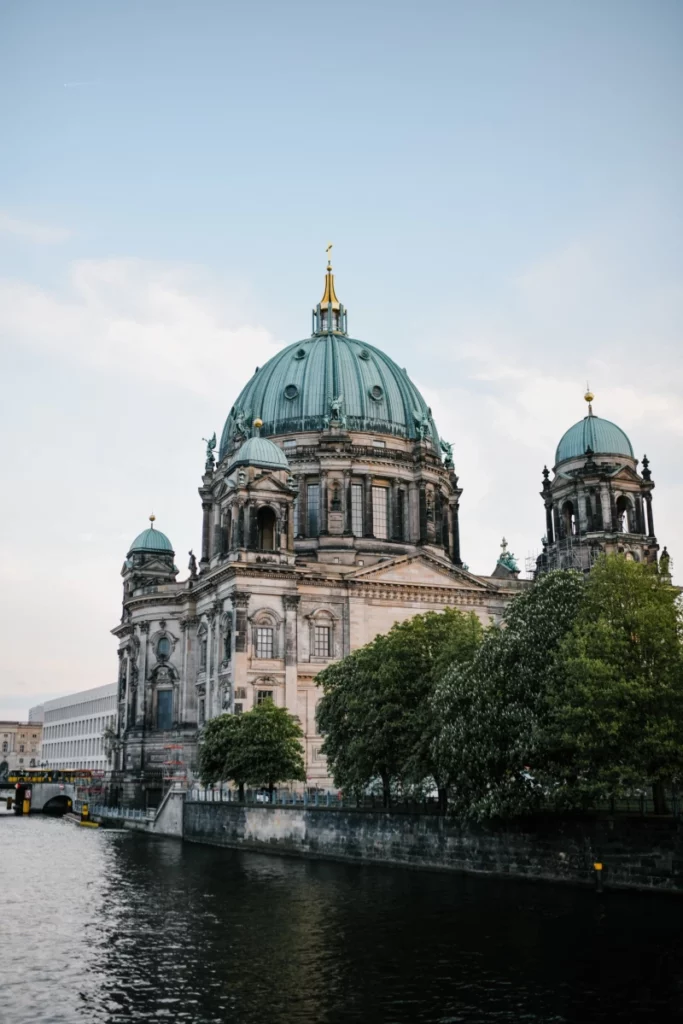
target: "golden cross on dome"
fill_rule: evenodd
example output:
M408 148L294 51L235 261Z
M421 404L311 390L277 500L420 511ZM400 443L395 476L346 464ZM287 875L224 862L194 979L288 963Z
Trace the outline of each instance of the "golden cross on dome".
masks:
M333 243L328 243L328 244L325 250L328 258L328 267L332 266L331 265L331 251L333 247Z

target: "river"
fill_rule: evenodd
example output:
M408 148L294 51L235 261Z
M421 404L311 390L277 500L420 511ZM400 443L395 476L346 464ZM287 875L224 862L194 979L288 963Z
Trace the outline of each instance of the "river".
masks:
M18 818L0 816L0 859L4 887L0 921L0 1020L18 1024L102 1024L155 1021L233 1024L412 1024L425 1021L443 1024L641 1022L683 1020L682 897L633 892L596 893L578 888L476 877L296 860L204 847L140 834L78 828L64 820L38 816Z

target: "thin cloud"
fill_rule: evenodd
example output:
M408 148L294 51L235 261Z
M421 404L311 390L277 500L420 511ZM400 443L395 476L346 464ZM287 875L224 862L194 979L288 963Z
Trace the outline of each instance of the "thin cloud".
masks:
M0 234L9 235L24 241L39 245L53 245L62 243L70 237L71 232L66 229L59 227L26 220L15 217L5 211L0 211Z

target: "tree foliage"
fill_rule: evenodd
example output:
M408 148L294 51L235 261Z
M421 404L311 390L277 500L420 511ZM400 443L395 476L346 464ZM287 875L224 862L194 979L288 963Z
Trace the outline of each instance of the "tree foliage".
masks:
M242 795L245 784L261 787L268 787L271 792L278 782L305 781L306 777L301 739L303 734L300 726L285 708L277 707L269 700L242 715L221 715L206 724L199 753L200 776L204 785L220 781L232 781L238 786Z
M437 688L434 701L443 726L435 742L435 755L453 783L452 805L458 813L478 818L529 813L542 805L562 809L594 806L596 800L615 797L647 784L654 786L656 807L663 810L663 786L683 777L683 666L681 612L676 589L656 567L610 555L599 560L587 578L570 570L549 573L510 605L502 629L490 631L471 666L453 665Z
M389 803L392 787L405 791L428 783L445 793L448 777L440 772L432 751L438 724L431 700L437 681L451 662L469 662L481 642L483 629L476 615L448 609L442 613L428 613L394 625L387 635L378 635L374 641L321 672L316 680L324 691L317 708L318 727L325 738L323 748L336 784L348 792L360 794L376 779L381 779L385 803Z
M456 813L478 818L525 813L539 803L540 791L529 770L536 762L541 737L538 724L546 712L546 699L560 645L575 621L585 591L581 573L561 570L549 573L509 604L502 627L488 630L482 646L470 664L454 663L437 686L433 701L435 713L441 727L434 744L434 754L442 775L448 775L452 787L451 800Z
M599 798L620 796L628 788L653 785L656 809L663 810L663 787L683 777L683 625L678 594L667 575L658 573L656 566L628 561L624 557L603 557L591 571L578 617L561 647L553 691L549 696L549 715L545 773L552 781L557 799L576 806Z

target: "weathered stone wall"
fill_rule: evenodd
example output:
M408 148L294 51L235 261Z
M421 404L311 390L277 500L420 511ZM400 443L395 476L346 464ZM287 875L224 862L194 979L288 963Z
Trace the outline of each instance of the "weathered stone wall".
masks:
M402 865L423 868L484 873L588 884L594 884L594 861L603 862L604 885L683 891L683 823L669 818L660 820L638 817L569 819L562 821L546 818L494 827L461 826L436 816L364 811L285 807L262 807L186 802L184 810L184 839L256 851L321 858Z

